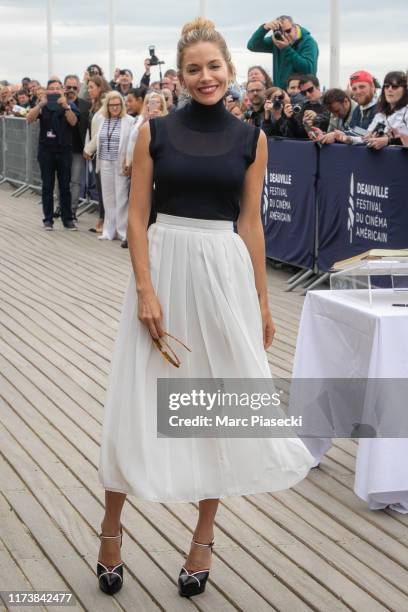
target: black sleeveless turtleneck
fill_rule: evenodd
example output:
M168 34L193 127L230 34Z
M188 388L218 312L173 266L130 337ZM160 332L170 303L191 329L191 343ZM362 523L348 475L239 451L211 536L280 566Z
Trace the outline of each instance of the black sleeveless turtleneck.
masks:
M150 120L151 141L150 146L150 153L154 163L155 203L155 211L172 215L194 218L236 221L239 214L240 197L246 170L255 159L259 128L243 123L227 111L222 100L213 105L203 105L193 100L185 106L167 116Z

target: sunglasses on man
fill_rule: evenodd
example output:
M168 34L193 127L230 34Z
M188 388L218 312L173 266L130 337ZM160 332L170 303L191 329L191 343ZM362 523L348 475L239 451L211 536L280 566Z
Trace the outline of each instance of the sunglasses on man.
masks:
M301 89L300 92L300 93L304 95L311 94L314 92L315 88L316 87L312 85L311 87L305 89Z
M76 86L67 86L65 87L66 91L71 91L69 90L76 91L78 90L78 87Z

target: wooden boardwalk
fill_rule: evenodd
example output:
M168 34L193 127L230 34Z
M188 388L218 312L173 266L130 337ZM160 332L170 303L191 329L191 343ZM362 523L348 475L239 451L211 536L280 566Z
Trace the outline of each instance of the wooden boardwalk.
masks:
M123 557L126 564L125 588L113 599L98 592L94 569L99 543L96 536L102 515L103 491L96 476L107 373L124 289L129 273L129 254L116 243L98 242L88 230L95 218L85 215L81 217L77 234L61 230L59 221L51 234L41 229L41 210L36 197L10 198L10 187L1 186L0 197L0 590L69 590L77 596L77 608L92 611L201 610L211 612L239 610L258 612L273 610L299 612L309 610L374 612L382 610L408 611L408 517L389 511L370 512L353 493L355 442L339 439L317 470L312 470L307 479L290 491L223 500L218 515L211 577L205 595L189 601L177 595L176 579L190 541L196 514L194 504L157 504L128 499L123 514L124 530ZM303 297L283 292L288 273L279 269L269 271L271 304L278 331L269 359L275 376L290 376Z

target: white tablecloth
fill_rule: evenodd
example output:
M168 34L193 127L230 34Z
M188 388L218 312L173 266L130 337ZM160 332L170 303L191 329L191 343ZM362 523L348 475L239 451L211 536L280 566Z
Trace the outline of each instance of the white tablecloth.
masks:
M397 294L384 290L376 290L372 308L368 302L368 297L365 291L352 290L328 291L308 291L304 305L299 330L294 366L293 378L408 378L408 308L398 308L391 305L402 301ZM368 502L370 509L379 509L389 506L400 512L408 513L408 438L361 438L359 442L356 464L355 493ZM331 439L305 438L304 442L315 457L317 465L331 445Z

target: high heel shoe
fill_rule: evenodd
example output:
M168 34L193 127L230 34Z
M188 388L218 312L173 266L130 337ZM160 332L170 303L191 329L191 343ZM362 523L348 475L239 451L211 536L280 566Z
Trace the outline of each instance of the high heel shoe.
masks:
M178 580L178 590L181 597L189 597L203 593L205 589L210 570L208 569L204 569L193 572L189 572L185 567L182 567ZM192 543L198 546L209 547L212 553L214 541L208 544L197 543L193 538Z
M99 561L97 563L97 574L99 583L99 587L105 594L112 595L116 593L122 588L123 582L123 569L124 563L122 562L114 566L106 566ZM120 533L118 536L107 536L100 533L99 536L100 539L115 539L120 538L120 546L122 546L122 527Z

